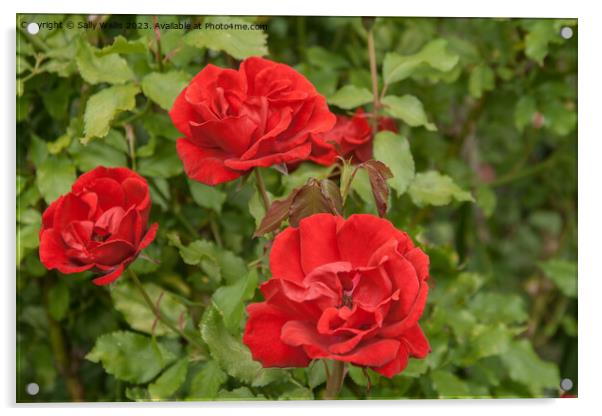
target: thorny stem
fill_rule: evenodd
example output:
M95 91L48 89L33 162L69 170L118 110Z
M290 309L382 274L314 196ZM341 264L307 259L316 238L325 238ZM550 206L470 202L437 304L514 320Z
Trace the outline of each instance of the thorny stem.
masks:
M336 399L343 385L345 377L345 369L346 363L341 361L333 361L332 371L329 375L327 379L327 383L324 398L327 400L332 400Z
M373 31L371 28L368 32L368 50L370 65L370 69L372 84L373 100L372 119L371 117L372 131L373 135L376 135L378 128L378 113L381 105L379 96L378 87L378 79L375 48Z
M256 182L257 189L262 199L262 202L266 212L266 214L270 206L270 200L261 174L258 168L255 168L254 171Z
M183 338L191 344L194 344L197 348L203 349L203 345L196 340L188 336L184 331L173 324L170 320L166 318L156 304L152 301L135 272L130 268L128 268L129 274L136 287L143 297L148 307L152 311L156 318L173 331L179 334Z

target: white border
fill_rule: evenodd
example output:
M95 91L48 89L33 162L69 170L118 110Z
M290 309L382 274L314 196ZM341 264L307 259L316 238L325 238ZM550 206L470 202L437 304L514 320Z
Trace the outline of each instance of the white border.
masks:
M38 2L29 0L9 1L3 2L2 18L6 64L2 66L2 90L6 95L2 100L2 123L5 133L1 140L3 146L0 191L4 204L0 205L3 221L0 263L6 272L0 278L3 285L3 334L0 338L1 360L0 395L2 405L9 407L8 415L18 410L27 414L60 415L82 413L105 416L109 409L114 415L131 414L134 410L147 415L184 414L273 415L306 415L310 413L333 413L349 415L364 415L373 408L379 413L420 415L434 413L450 415L505 415L519 411L565 415L570 412L589 414L588 410L599 409L598 397L602 396L600 379L602 339L600 335L600 302L602 271L599 263L602 231L600 226L601 206L600 188L602 151L600 129L601 63L600 44L602 40L600 15L595 11L594 1L542 1L508 0L492 2L462 0L448 1L419 1L371 0L362 2L311 0L296 1L278 0L233 0L222 2L171 0L155 4L108 0L86 3L80 0ZM79 405L15 406L15 374L14 255L15 227L14 223L15 121L14 80L15 16L16 12L27 13L43 12L70 13L179 14L320 15L377 15L471 17L574 17L579 18L579 225L579 336L579 399L535 400L499 400L348 402L325 403L303 402L269 403L219 403L149 404L99 404Z

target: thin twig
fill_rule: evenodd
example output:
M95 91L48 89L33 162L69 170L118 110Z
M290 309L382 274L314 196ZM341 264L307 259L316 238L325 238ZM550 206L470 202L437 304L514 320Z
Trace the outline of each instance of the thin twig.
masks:
M203 345L198 341L193 338L189 337L183 330L179 328L166 318L158 307L153 302L143 286L136 273L130 268L127 269L136 287L143 297L149 308L153 313L158 320L159 320L170 329L175 332L179 334L182 338L186 339L190 344L193 344L199 348L203 350Z

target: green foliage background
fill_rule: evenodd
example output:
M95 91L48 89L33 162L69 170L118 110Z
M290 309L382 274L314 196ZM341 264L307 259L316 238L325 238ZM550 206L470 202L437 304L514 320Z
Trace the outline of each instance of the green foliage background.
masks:
M264 212L250 179L212 188L187 180L175 150L176 132L166 112L187 82L208 63L235 68L245 56L262 55L293 66L311 80L339 114L363 106L371 112L372 95L366 31L360 18L296 17L52 16L17 16L17 401L67 401L285 399L320 398L324 390L325 370L319 362L306 369L262 369L239 339L245 322L244 305L260 298L256 287L269 276L265 246L268 239L251 237ZM390 380L352 366L340 397L355 398L558 397L560 378L572 378L577 392L577 125L577 28L575 20L379 18L374 23L375 47L384 114L396 118L401 133L380 133L374 141L375 158L386 163L393 172L388 218L416 240L430 256L432 290L421 322L434 350L425 360L411 360L407 370ZM88 274L64 276L44 269L37 254L41 213L49 203L68 190L76 176L99 165L133 167L150 181L153 203L152 220L160 223L158 238L144 253L159 264L140 257L132 266L165 315L182 326L199 347L186 343L154 318L125 274L110 288L94 287ZM272 197L283 197L310 177L326 178L333 170L305 163L287 177L272 169L262 170ZM153 23L196 22L252 22L268 25L265 31L152 30ZM366 172L360 171L351 186L345 213L376 212ZM22 21L72 21L75 29L43 29L34 37L22 29ZM99 30L76 29L91 20L115 25ZM32 381L40 384L40 394L28 397L25 386ZM573 27L574 36L567 41L558 34L563 26Z

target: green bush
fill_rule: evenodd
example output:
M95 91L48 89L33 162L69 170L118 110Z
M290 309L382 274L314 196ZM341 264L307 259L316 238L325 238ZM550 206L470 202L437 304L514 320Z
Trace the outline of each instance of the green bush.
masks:
M577 388L576 213L577 185L577 135L576 128L577 38L563 39L559 30L567 25L577 32L576 21L512 19L362 18L296 17L233 18L166 16L94 16L92 21L106 27L93 30L77 29L89 16L17 16L17 401L55 401L317 399L325 393L325 368L317 362L304 369L263 369L241 342L246 303L262 298L256 287L270 276L267 264L268 236L252 238L265 213L251 178L211 187L187 179L174 144L179 135L167 113L179 91L207 64L237 68L237 60L261 54L300 70L327 98L332 111L346 115L358 107L374 111L368 40L373 33L382 114L395 118L399 133L381 133L374 138L374 156L391 169L390 194L375 204L367 170L359 170L346 193L345 213L387 211L387 218L414 238L431 258L431 289L427 309L420 321L433 350L425 360L411 359L407 370L391 379L351 366L341 398L558 397L560 378L569 377ZM49 203L68 191L78 175L99 165L130 167L148 179L153 202L151 220L161 225L154 243L131 266L163 314L181 327L189 341L156 319L126 274L108 289L90 285L90 274L65 275L45 269L38 258L40 215ZM305 163L287 176L274 169L261 169L271 197L281 199L310 178L334 178L343 188L346 172ZM206 31L175 28L152 30L155 24L179 22L254 22L267 26L263 31ZM45 21L74 22L75 29L42 29L35 37L27 33L20 22ZM36 381L41 389L37 396L26 395L26 384Z

